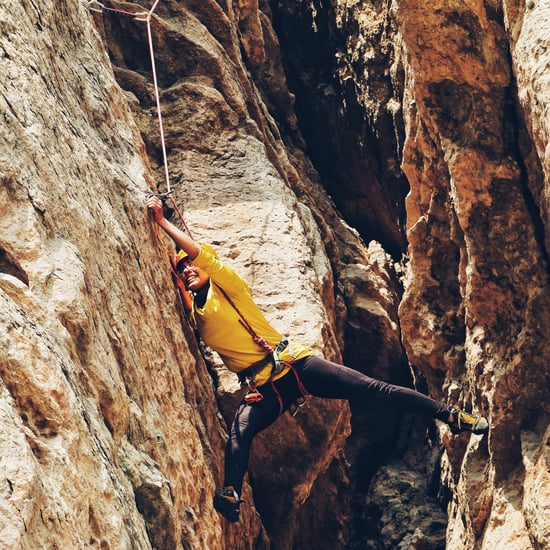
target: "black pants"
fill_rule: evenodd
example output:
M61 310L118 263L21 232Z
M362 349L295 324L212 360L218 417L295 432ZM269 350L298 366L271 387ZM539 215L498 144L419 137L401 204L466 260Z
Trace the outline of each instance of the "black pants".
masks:
M360 399L369 402L374 408L379 407L395 412L408 412L421 414L446 421L448 417L448 406L412 389L390 384L370 377L357 371L316 356L309 356L294 363L295 372L291 371L274 383L267 383L258 388L264 397L261 401L251 404L241 402L234 419L225 453L225 475L224 486L233 486L240 495L244 476L248 466L249 454L252 441L257 434L269 426L302 395L295 373L298 377L307 393L317 397L337 399Z

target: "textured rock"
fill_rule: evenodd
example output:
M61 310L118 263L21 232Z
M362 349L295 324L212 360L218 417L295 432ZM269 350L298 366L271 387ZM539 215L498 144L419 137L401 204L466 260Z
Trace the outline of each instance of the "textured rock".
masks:
M533 475L547 477L526 464L522 448L528 440L541 457L547 446L545 405L548 385L548 257L540 229L546 227L539 186L543 177L534 157L511 79L511 71L517 67L506 64L509 32L498 6L435 5L427 7L401 1L397 17L403 37L409 82L414 83L407 92L407 136L403 165L412 189L407 201L410 262L405 296L399 311L408 357L429 377L432 392L441 391L488 415L493 429L487 443L471 441L467 446L446 440L449 473L447 482L455 495L451 506L447 543L450 548L473 546L476 539L486 548L503 546L544 547L549 525L541 509L533 510L531 497L516 495L518 484L529 493ZM540 123L532 118L529 124L538 127Z
M80 4L8 2L0 10L2 29L2 141L1 164L2 338L2 489L1 540L11 548L82 547L143 548L187 539L187 546L215 546L222 532L207 495L213 490L223 435L205 366L189 349L175 305L175 296L168 276L156 268L159 251L141 202L147 188L147 161L140 135L87 13ZM212 525L208 531L196 528L198 517ZM202 479L200 490L192 480Z
M0 310L0 539L7 548L523 548L548 548L550 495L548 441L549 269L548 41L544 23L550 16L546 2L370 2L161 0L152 24L172 187L196 239L208 241L247 278L259 303L276 327L331 357L382 378L417 387L486 414L492 426L488 438L453 436L421 419L373 412L363 403L346 404L311 399L294 420L286 415L254 442L241 523L228 526L211 507L211 494L221 480L226 428L241 394L235 379L207 349L203 356L184 317L165 264L171 244L153 228L142 205L145 192L166 188L145 24L122 14L89 12L81 1L5 1L0 8ZM145 8L128 2L110 2L109 7L136 12Z
M2 363L7 431L3 437L17 430L20 465L3 452L6 518L1 527L3 539L28 548L53 540L67 548L98 544L121 548L184 548L259 547L268 545L247 487L242 522L222 537L223 524L211 506L211 496L221 477L225 425L218 414L212 385L189 328L182 322L164 260L168 242L156 238L142 205L152 180L149 162L128 105L143 104L145 111L135 110L147 145L158 142L148 69L119 67L117 77L135 85L130 96L117 86L88 12L74 1L70 15L46 2L39 5L5 6L2 72L10 77L3 83L2 236L4 359ZM294 336L335 356L339 353L319 294L331 295L330 268L309 208L298 203L269 159L290 165L269 142L262 144L267 125L242 66L231 65L232 48L225 52L185 8L174 7L183 27L155 18L152 31L159 47L159 76L166 105L167 135L188 129L187 141L171 142L171 164L188 186L177 191L191 211L188 220L199 238L211 241L245 273L276 325L285 323ZM274 485L284 479L288 490L278 492L278 510L301 507L318 479L340 453L347 430L348 410L338 403L322 406L312 403L300 421L281 420L279 429L258 442L252 471L266 472ZM141 49L132 60L146 66L143 23L126 18L112 19L92 15L102 34L105 19L128 33L115 54L127 60L137 44ZM285 462L270 449L285 434L295 434L296 448L281 446L281 454L293 452L307 460L291 474L273 466ZM209 22L222 35L231 36L235 29L223 14L207 11ZM196 62L188 66L176 43L184 39L197 48ZM282 533L290 541L298 529L291 514ZM9 19L28 22L17 35L9 33ZM150 149L153 168L160 174L158 150ZM272 265L284 276L273 278Z

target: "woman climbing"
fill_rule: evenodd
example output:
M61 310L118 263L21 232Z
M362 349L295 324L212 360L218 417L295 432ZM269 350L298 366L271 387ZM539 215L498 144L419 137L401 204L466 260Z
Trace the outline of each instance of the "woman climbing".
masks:
M378 407L385 407L394 411L416 413L432 417L448 424L454 433L469 431L475 434L488 433L488 421L483 417L478 417L433 399L409 388L393 385L370 377L346 366L334 363L314 354L312 350L289 340L272 327L252 299L248 285L231 269L220 261L211 247L196 242L164 217L161 200L156 196L151 196L145 201L155 221L174 242L179 250L175 267L185 286L192 295L189 314L203 341L220 355L226 367L237 374L248 390L235 415L225 453L223 487L214 493L214 507L230 522L238 521L243 479L248 466L249 450L254 437L270 425L285 411L307 394L323 398L342 399L360 399Z

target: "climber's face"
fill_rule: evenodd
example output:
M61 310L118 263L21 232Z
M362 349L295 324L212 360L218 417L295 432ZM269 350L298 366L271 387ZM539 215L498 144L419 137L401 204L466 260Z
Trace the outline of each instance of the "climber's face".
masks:
M189 261L183 261L179 263L183 266L178 265L179 272L187 289L193 292L199 291L207 285L209 281L209 275L203 270L195 266Z

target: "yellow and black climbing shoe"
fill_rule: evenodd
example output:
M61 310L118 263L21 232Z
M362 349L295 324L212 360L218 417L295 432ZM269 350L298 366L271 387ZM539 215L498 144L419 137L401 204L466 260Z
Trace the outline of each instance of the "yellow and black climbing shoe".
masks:
M237 522L239 518L241 500L239 500L238 494L232 486L227 486L215 491L214 500L213 499L214 508L230 522Z
M476 416L461 410L457 407L453 406L449 408L449 419L448 423L453 433L456 434L469 431L477 435L487 434L489 430L489 425L485 417L480 416Z

